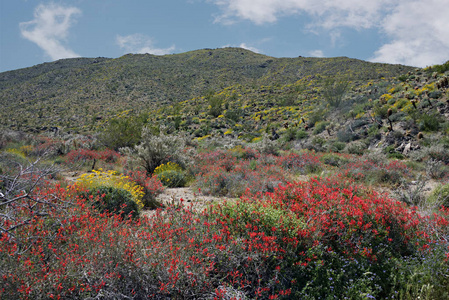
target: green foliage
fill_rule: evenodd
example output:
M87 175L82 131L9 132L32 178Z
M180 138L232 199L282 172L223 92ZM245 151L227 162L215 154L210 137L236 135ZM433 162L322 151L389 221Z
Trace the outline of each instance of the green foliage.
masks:
M336 154L330 153L326 154L324 154L320 159L321 162L327 165L338 167L348 162L348 159L342 156Z
M440 65L436 65L432 66L430 70L440 73L446 73L444 72L449 71L449 61L445 62L445 63Z
M248 223L259 228L259 230L270 236L273 234L273 228L279 228L280 226L284 228L290 228L291 230L284 235L292 238L297 236L298 232L306 226L306 223L291 212L280 207L268 204L263 204L257 201L254 202L239 202L237 205L231 202L220 205L223 215L224 215L231 219L237 219L240 221L233 223L234 227L230 229L237 234L240 234L246 231L246 227Z
M315 125L315 127L313 131L314 136L315 135L320 133L323 132L330 123L329 121L320 121L322 122L317 122Z
M335 79L337 78L335 78L330 77L325 80L323 88L323 95L325 99L329 104L331 106L337 108L341 105L344 96L347 90L349 85L349 81L347 79L343 78Z
M301 130L297 131L296 138L299 139L304 139L308 137L309 136L307 132L303 129L299 129Z
M449 184L443 184L445 185L440 185L438 186L434 189L429 197L429 201L436 204L443 205L447 207L449 207Z
M108 124L104 131L100 134L99 139L102 144L107 147L116 150L123 147L132 147L140 141L142 128L146 121L146 116L147 115L143 114L139 117L135 118L131 117L115 118L111 119Z
M437 131L440 127L441 123L441 119L440 115L435 113L435 114L428 115L426 114L422 114L419 123L419 127L421 131Z
M157 174L158 179L163 183L163 185L171 188L180 187L184 187L186 183L186 175L184 171L174 170L167 170L161 172Z
M308 59L300 57L294 58L274 58L237 48L224 49L200 50L165 56L157 56L145 54L128 55L115 59L98 58L94 59L77 58L64 60L0 74L0 106L5 109L0 111L0 126L29 131L47 131L51 127L57 127L65 131L91 133L105 126L105 121L115 117L120 112L129 110L131 115L138 115L142 110L156 112L149 116L157 119L157 115L163 115L161 122L167 121L166 115L186 117L190 114L198 115L203 112L210 116L218 116L223 113L223 104L230 113L227 117L238 123L239 117L246 118L237 111L242 108L251 100L255 105L249 109L279 107L280 102L287 109L292 104L309 110L307 102L312 101L316 103L319 99L324 81L320 78L340 78L349 77L361 80L377 80L381 74L386 78L392 78L413 68L396 65L375 64L342 57L336 58ZM343 81L336 79L334 83L327 86L327 93L331 100L337 104ZM203 97L209 91L214 91L210 110L208 100ZM175 117L173 124L174 131L183 127ZM334 88L338 93L335 101L333 92ZM171 109L159 111L164 106Z
M128 191L122 188L118 188L111 186L100 186L95 188L88 192L84 192L82 195L87 199L91 199L92 204L96 208L101 212L108 212L116 214L122 214L124 218L130 215L134 218L139 217L139 208L137 203L133 199L132 194Z
M232 121L237 122L240 120L242 114L242 110L240 109L228 109L225 114L225 117Z
M222 104L223 106L223 100L221 97L215 96L206 96L206 98L209 104L210 108L208 113L212 116L216 118L217 117L223 113L223 109Z

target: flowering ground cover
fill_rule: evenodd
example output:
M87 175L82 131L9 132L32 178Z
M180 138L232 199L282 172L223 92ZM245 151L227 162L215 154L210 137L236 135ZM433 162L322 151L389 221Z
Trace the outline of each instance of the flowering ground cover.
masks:
M102 209L101 202L117 194L99 186L126 191L133 202L145 205L164 189L158 177L133 169L122 175L109 171L96 171L81 177L76 183L62 185L54 181L44 181L25 195L19 193L15 201L1 201L0 214L15 212L10 218L1 218L0 253L0 299L306 299L445 299L449 297L449 209L444 207L423 216L416 208L378 193L361 184L387 184L395 187L403 179L411 179L411 170L398 161L381 162L347 155L334 166L335 159L309 152L286 152L278 156L262 154L253 149L236 148L229 150L201 151L187 171L196 176L194 186L209 194L241 196L239 200L215 202L198 212L182 200L176 205L160 208L150 216L126 215L125 204L116 211ZM297 174L310 175L310 180L301 183L290 180ZM1 184L8 184L9 177L3 177Z
M257 299L296 298L306 299L331 298L339 299L400 298L410 292L409 282L415 275L413 271L424 264L423 257L430 259L433 266L423 278L422 286L433 285L426 292L430 299L446 295L449 282L447 278L449 251L447 242L449 218L449 211L443 209L431 216L424 217L400 203L380 196L359 186L338 179L312 179L308 182L290 183L275 189L272 193L248 193L238 201L218 204L198 213L186 206L170 207L159 211L151 218L131 219L98 211L80 196L78 185L48 188L46 195L57 195L57 199L69 201L73 204L63 209L56 205L47 217L33 216L29 226L20 227L13 235L3 234L0 243L2 287L0 291L2 298L36 299L105 297L149 299L230 299L253 298Z

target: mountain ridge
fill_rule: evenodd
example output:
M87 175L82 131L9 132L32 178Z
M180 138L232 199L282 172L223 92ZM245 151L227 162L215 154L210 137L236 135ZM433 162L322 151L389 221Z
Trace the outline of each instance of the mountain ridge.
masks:
M203 96L212 91L218 93L228 87L238 84L255 89L261 86L281 86L295 83L308 76L353 78L357 80L365 80L394 77L413 69L407 66L365 62L360 60L343 57L331 58L277 58L255 53L242 48L221 48L217 49L204 49L175 54L160 56L148 54L129 54L116 58L78 58L66 59L22 69L0 73L0 104L4 107L1 126L35 130L38 125L71 128L78 131L100 115L104 118L111 117L125 110L146 111L157 109L162 105L168 105Z

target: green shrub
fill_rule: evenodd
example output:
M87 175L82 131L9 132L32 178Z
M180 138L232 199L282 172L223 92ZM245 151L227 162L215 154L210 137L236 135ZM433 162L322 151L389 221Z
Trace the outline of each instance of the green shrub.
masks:
M323 132L330 123L331 122L326 121L322 121L317 123L316 122L315 127L313 131L314 136L315 135L320 133Z
M301 229L305 228L306 224L303 220L299 219L295 214L281 207L276 207L273 205L263 204L260 202L256 201L252 203L246 202L239 202L238 205L231 203L226 203L221 207L222 213L231 219L240 220L237 222L233 223L233 228L231 228L236 234L240 234L248 229L246 227L248 223L249 223L257 227L267 235L273 235L273 230L271 229L281 226L285 228L295 228L286 234L290 237L295 237Z
M337 141L333 141L329 146L329 148L328 150L332 152L336 152L338 153L343 152L341 151L345 149L346 143Z
M437 187L434 189L429 197L429 201L432 203L438 203L445 206L445 207L449 207L449 184L444 184L446 185L441 185Z
M337 137L338 141L345 143L347 143L353 141L357 139L357 135L354 133L348 128L347 129L343 129L338 131L337 133Z
M325 164L333 166L338 167L348 162L348 159L345 158L341 156L334 154L330 153L323 155L320 159L320 161Z
M186 183L186 176L184 171L174 170L167 170L161 172L157 174L158 179L162 182L163 185L171 188L180 187L184 187Z
M145 119L145 115L135 118L128 117L126 118L115 118L110 120L106 128L99 136L99 141L104 145L109 148L116 150L123 147L132 147L140 141L142 129L146 120Z
M363 142L357 141L347 144L345 151L346 152L350 154L354 154L361 155L368 147L368 145Z
M87 192L83 192L82 195L87 199L91 199L93 206L98 209L101 213L106 212L114 213L118 215L121 214L125 217L131 214L132 217L134 218L139 216L139 208L137 203L133 199L132 194L128 191L122 188L118 188L111 186L100 186Z
M420 119L419 126L420 130L423 131L436 131L439 129L441 121L439 114L433 114L431 115L423 114Z
M303 129L302 129L298 131L296 135L297 139L304 139L308 137L308 133Z
M431 70L433 70L439 73L444 73L449 70L449 61L445 62L445 63L440 65L436 65L431 68Z

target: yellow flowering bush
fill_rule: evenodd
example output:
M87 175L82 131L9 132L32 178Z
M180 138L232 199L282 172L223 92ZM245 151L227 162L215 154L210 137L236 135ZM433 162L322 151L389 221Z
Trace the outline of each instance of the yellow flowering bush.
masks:
M119 174L115 171L112 170L104 171L101 169L97 170L93 170L92 173L87 173L83 174L77 179L77 183L78 183L90 190L97 188L106 186L124 189L129 192L132 196L134 202L138 205L139 209L143 208L144 206L142 199L144 195L144 188L134 182L127 176Z
M155 169L154 172L155 174L159 174L165 171L171 171L169 170L176 171L182 171L181 165L180 167L177 163L169 162L165 164L162 164Z
M173 187L183 187L186 183L186 178L185 173L181 167L177 164L172 162L168 162L157 167L154 172L157 176L158 179L162 182L164 186Z

